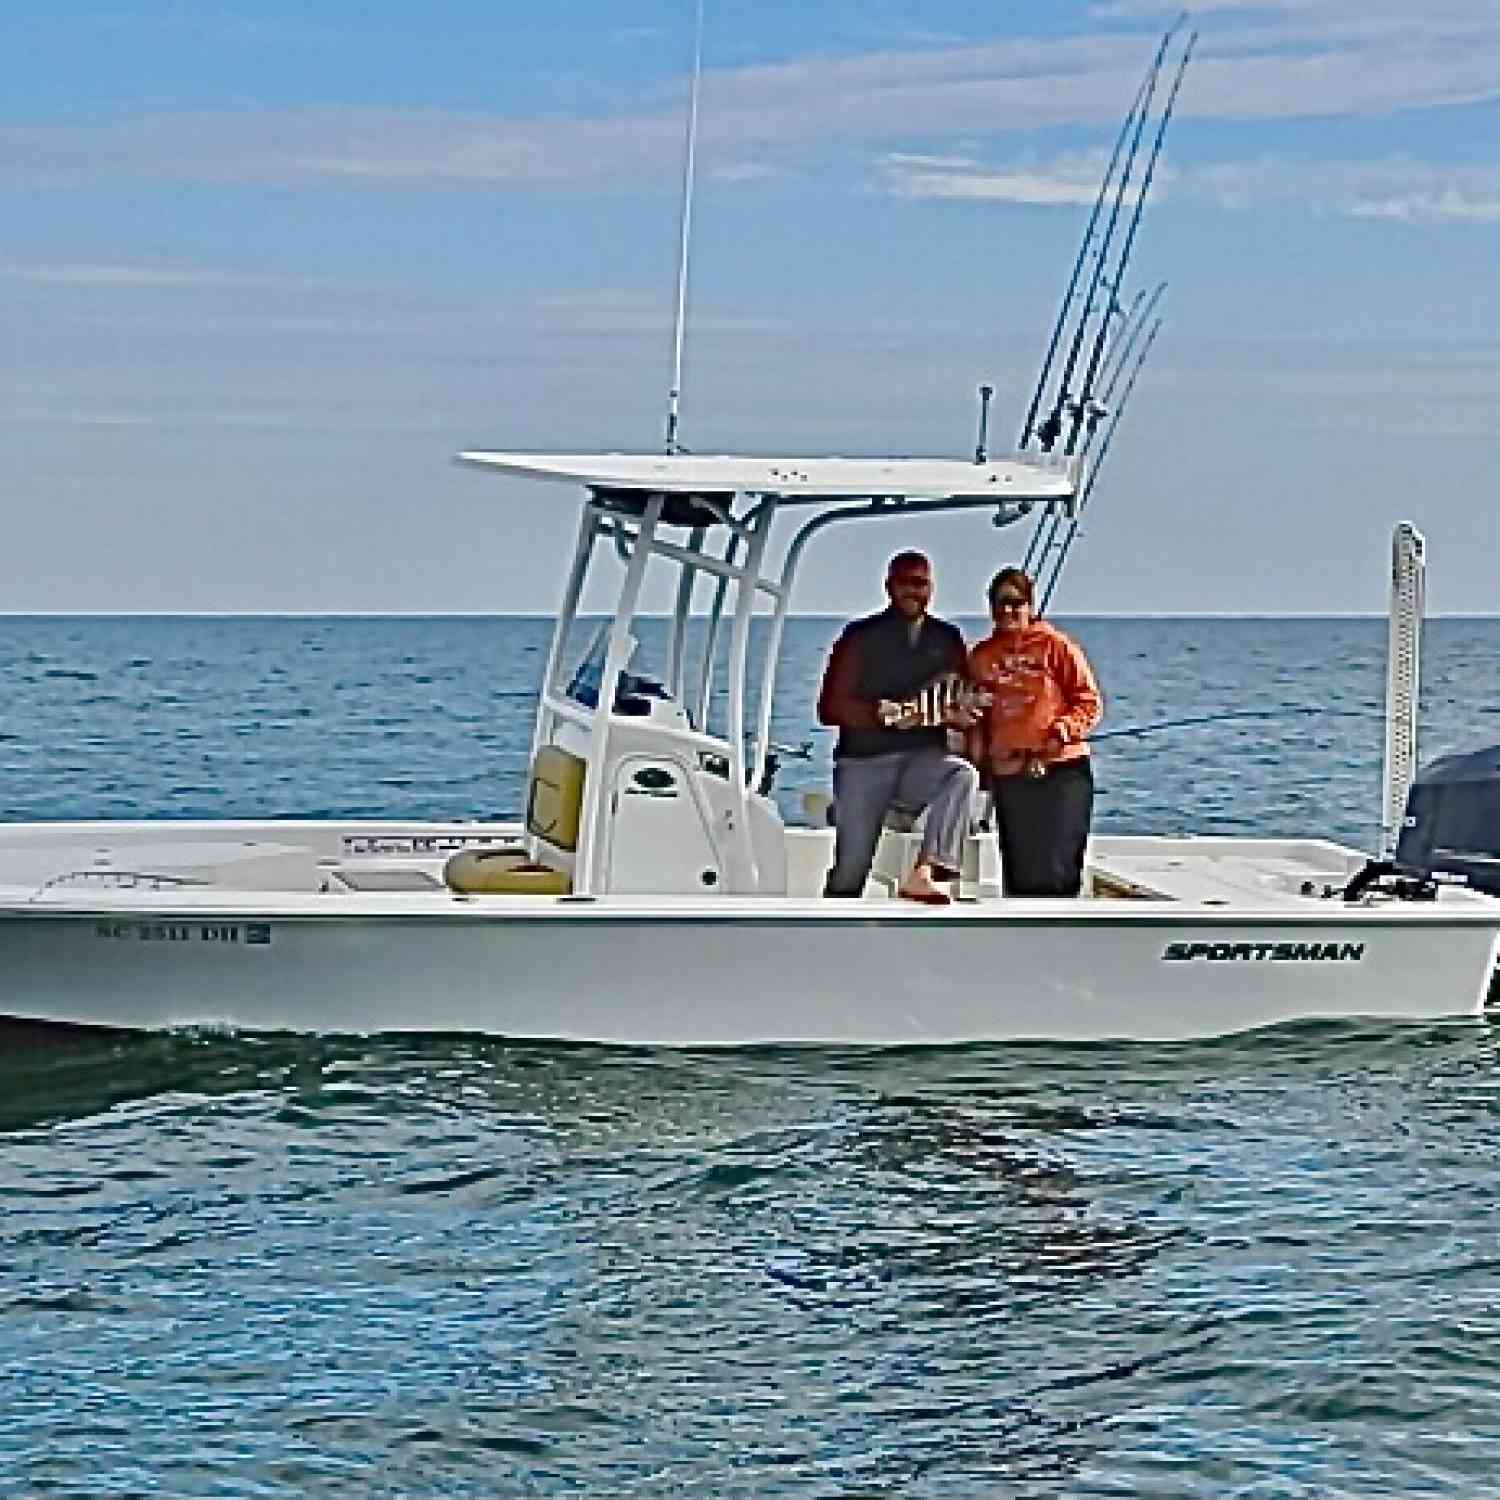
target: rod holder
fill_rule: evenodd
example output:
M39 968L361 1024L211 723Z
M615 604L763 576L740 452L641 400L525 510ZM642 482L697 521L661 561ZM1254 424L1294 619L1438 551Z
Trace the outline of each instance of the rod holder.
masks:
M987 435L990 403L995 390L990 384L981 384L979 388L980 406L978 436L975 451L975 464L984 464L987 460Z

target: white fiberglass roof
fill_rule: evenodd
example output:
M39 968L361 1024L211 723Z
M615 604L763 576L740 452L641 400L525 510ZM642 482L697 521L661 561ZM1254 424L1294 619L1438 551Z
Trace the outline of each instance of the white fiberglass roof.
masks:
M575 483L594 488L671 494L736 493L780 496L783 500L906 498L982 502L1071 500L1077 493L1079 478L1077 460L1040 454L1000 458L981 463L952 458L785 458L732 455L598 454L554 454L469 451L459 454L459 462L514 475Z

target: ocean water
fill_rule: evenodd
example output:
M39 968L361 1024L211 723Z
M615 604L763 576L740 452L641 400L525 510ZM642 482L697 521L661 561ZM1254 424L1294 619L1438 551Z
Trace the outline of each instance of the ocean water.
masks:
M1500 1491L1500 1082L1489 1024L1446 1026L1305 1026L1181 1046L1002 1046L916 1051L761 1049L725 1054L513 1045L500 1038L175 1035L120 1039L0 1032L0 1496L1341 1496L1480 1495ZM496 814L516 809L546 624L525 619L0 619L0 818ZM1384 626L1378 620L1078 620L1110 704L1106 732L1169 720L1258 713L1100 741L1098 828L1317 834L1368 846L1377 816ZM1500 740L1500 693L1487 698L1500 621L1436 620L1427 631L1425 753ZM826 779L827 738L810 727L818 668L838 621L797 620L791 632L775 730L813 755L783 768L785 793Z

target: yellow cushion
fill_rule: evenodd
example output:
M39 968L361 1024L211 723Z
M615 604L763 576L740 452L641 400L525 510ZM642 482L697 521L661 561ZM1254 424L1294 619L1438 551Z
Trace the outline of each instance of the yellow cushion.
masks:
M444 868L444 881L450 889L461 894L514 894L563 895L571 891L571 881L565 873L528 862L524 850L465 850L453 855Z
M533 763L526 816L527 827L531 834L564 851L573 852L577 849L586 764L584 760L556 746L545 746L538 751Z

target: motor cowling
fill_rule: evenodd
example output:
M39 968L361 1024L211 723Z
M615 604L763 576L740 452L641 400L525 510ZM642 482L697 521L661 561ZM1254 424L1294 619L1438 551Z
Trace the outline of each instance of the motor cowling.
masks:
M1464 879L1472 888L1500 896L1500 745L1445 756L1419 773L1410 787L1394 863L1403 869Z

